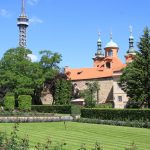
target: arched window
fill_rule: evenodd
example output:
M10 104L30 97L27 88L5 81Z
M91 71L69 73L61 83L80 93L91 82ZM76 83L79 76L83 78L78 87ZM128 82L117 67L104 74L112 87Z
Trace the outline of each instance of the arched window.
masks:
M113 53L112 49L108 51L108 56L112 56L113 54Z
M110 62L106 62L106 68L110 68L111 66Z

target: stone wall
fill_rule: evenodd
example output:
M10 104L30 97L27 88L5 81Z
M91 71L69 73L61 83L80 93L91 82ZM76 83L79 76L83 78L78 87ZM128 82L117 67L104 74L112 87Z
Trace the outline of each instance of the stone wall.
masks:
M41 98L41 103L44 104L48 104L52 105L53 101L53 97L50 91L48 90L50 89L44 88L42 92L41 91L41 96L40 100Z
M113 101L113 82L112 78L100 78L100 79L84 80L72 81L73 85L74 84L76 83L79 90L85 90L87 87L87 83L91 83L92 82L97 81L100 86L100 90L98 91L98 95L96 95L97 103L103 103L111 101Z
M125 108L126 105L128 100L127 94L122 90L118 83L119 81L119 79L120 75L118 76L114 76L113 79L114 83L113 81L113 90L114 100L114 104L115 108Z

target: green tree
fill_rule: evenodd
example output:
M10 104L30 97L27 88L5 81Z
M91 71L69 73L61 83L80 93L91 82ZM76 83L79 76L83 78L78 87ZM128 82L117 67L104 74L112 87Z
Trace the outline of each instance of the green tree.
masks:
M0 62L0 89L4 91L4 96L7 91L15 93L15 96L18 97L18 95L25 94L34 95L36 91L41 88L44 80L42 72L42 69L41 69L39 64L38 63L34 63L29 59L28 54L32 54L31 50L19 47L12 49L10 49L5 53Z
M134 100L141 103L140 107L141 106L145 103L147 104L148 108L150 108L150 32L148 28L146 27L144 30L144 34L141 36L140 41L138 44L139 51L137 53L134 61L127 66L123 71L123 73L120 79L120 82L123 89L127 94L132 102Z
M54 89L54 103L57 104L69 104L72 96L72 86L71 81L64 78L58 78L55 80Z
M41 56L40 64L43 71L44 79L45 77L45 82L52 79L59 73L59 69L60 69L58 65L62 59L61 60L61 55L57 53L54 53L48 50L43 50L39 52Z
M15 97L18 97L18 95L31 95L35 104L40 102L40 98L41 92L43 88L43 84L45 87L49 81L49 80L53 80L55 76L59 73L59 69L58 64L59 64L61 60L61 56L57 53L51 53L53 52L47 50L41 51L40 50L41 58L40 62L32 62L28 55L32 53L32 51L21 47L16 47L18 48L9 49L4 55L0 61L0 96L3 97L7 92L11 92L15 93Z
M82 92L84 93L80 94L84 97L85 101L85 106L88 107L94 107L96 103L96 99L95 99L97 91L100 89L100 84L99 86L98 82L94 82L92 83L87 83L87 89Z

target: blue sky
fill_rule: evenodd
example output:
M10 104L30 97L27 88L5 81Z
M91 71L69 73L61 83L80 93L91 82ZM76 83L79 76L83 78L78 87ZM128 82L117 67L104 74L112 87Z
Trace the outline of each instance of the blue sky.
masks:
M102 46L103 48L110 39L109 35L112 30L113 35L113 39L119 46L119 55L120 59L124 62L124 56L128 48L129 29L129 25L133 25L133 35L135 39L135 48L140 37L143 33L144 26L150 27L150 0L25 0L26 6L26 13L31 21L29 26L27 30L27 48L31 49L34 55L35 55L39 58L38 52L45 49L62 54L62 61L60 65L63 67L68 66L73 68L86 67L92 67L93 63L92 59L97 49L96 43L98 38L98 31L102 32L101 33ZM9 48L13 48L18 46L18 28L16 24L16 18L20 15L21 11L21 0L0 0L0 5L0 59Z

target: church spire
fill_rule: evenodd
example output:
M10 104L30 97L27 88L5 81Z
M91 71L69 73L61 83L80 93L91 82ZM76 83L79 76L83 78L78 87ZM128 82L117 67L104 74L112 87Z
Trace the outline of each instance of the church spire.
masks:
M134 48L134 39L133 35L132 26L130 26L129 29L130 33L129 40L129 48L126 55L125 54L126 62L127 63L129 63L133 61L135 57L136 53L136 50Z
M132 26L129 26L130 35L129 38L129 48L127 52L128 53L135 53L134 44L134 40L133 33Z
M95 57L103 58L104 56L103 52L102 51L102 43L100 37L100 32L98 32L98 36L97 47L97 53L95 53Z
M112 40L112 30L110 33L110 40Z
M22 47L26 47L26 28L28 27L29 23L28 24L29 20L25 14L25 1L23 0L21 0L22 3L21 14L17 20L17 24L19 28L19 46Z

